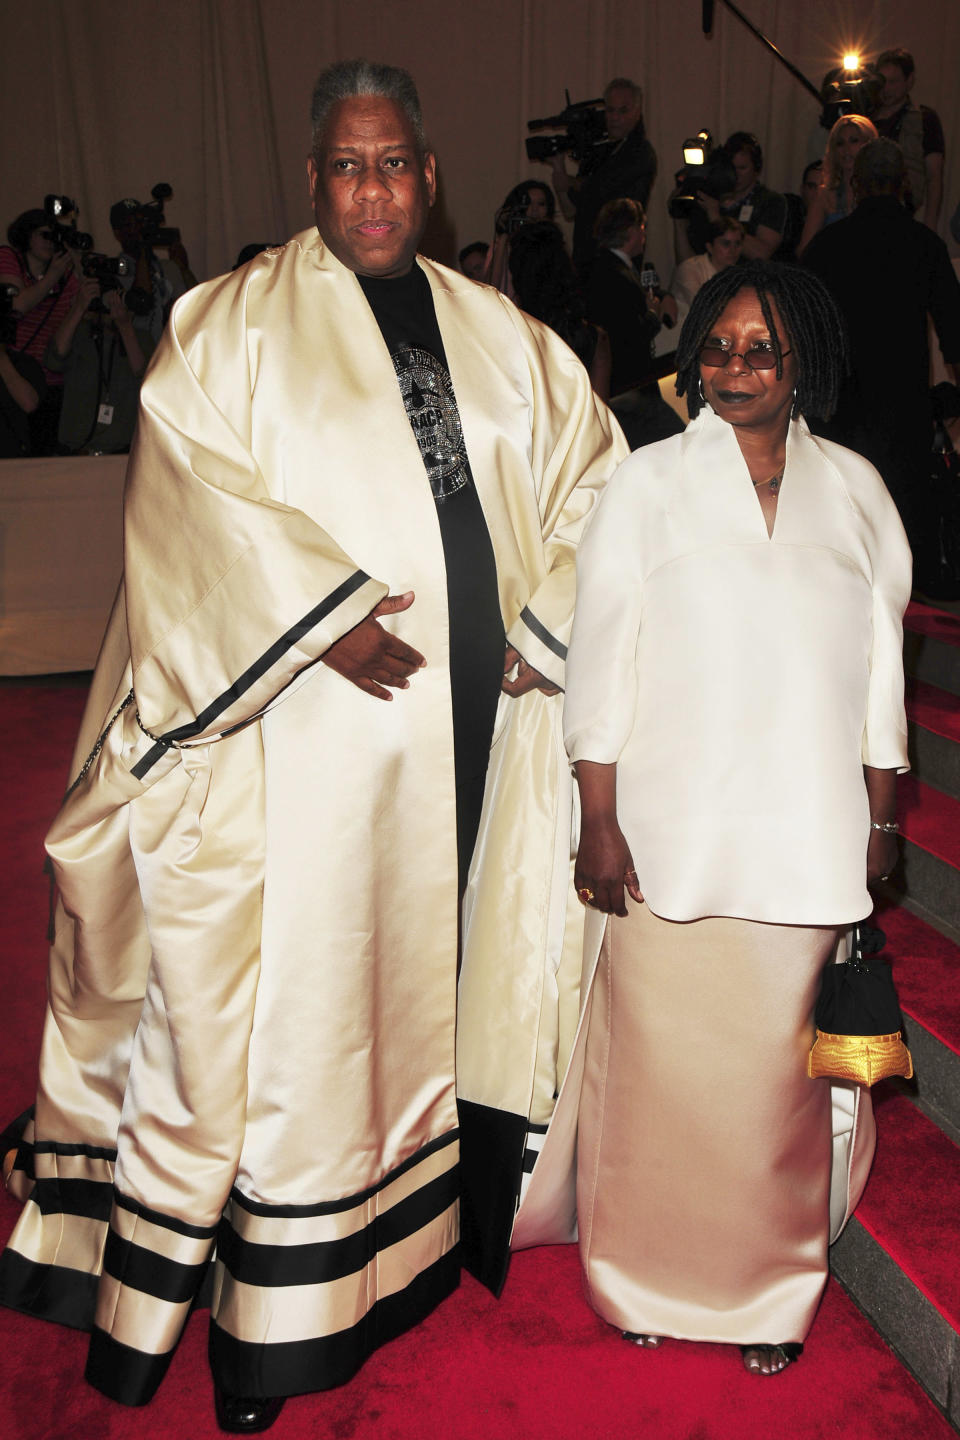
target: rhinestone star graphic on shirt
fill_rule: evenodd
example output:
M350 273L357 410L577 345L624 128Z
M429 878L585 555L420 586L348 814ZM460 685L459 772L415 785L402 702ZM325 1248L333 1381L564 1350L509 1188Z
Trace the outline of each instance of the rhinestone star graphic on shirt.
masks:
M451 379L445 366L430 352L420 347L404 346L393 352L392 358L407 415L419 446L436 503L442 503L470 483L459 413Z

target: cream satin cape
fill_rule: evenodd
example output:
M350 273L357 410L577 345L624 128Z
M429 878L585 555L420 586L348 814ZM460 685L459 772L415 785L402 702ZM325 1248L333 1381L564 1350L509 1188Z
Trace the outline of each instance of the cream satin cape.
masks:
M47 841L60 891L36 1112L10 1185L27 1201L0 1267L0 1299L36 1314L93 1329L87 1377L117 1399L142 1404L159 1384L214 1247L211 1350L216 1380L232 1393L280 1395L342 1383L381 1342L418 1320L458 1282L458 1122L454 1081L457 872L446 581L435 505L385 345L358 283L311 231L180 300L145 383L125 502L125 580L103 646L73 768L74 785ZM494 292L425 260L476 485L494 547L505 632L522 656L559 685L573 611L575 546L601 486L626 449L579 364L559 340ZM516 906L495 963L510 971L510 944L540 945L521 959L542 989L549 890L569 846L567 815L558 825L560 701L535 694L502 705L493 772L505 806L488 813L473 882L477 917L500 895ZM384 622L425 654L429 663L389 705L367 696L317 659L385 595L415 590L414 606ZM526 1105L530 1063L508 1097ZM524 884L503 872L522 856Z

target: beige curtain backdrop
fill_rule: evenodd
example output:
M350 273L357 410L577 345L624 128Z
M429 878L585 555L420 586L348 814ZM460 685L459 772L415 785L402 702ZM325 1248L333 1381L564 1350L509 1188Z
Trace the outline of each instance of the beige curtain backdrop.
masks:
M705 124L720 138L734 128L754 129L765 145L769 184L797 190L804 162L822 146L815 102L718 0L713 36L702 36L698 0L401 0L172 0L1 0L0 112L7 141L0 180L0 228L52 190L79 200L82 225L105 251L117 249L107 223L110 204L126 195L147 201L152 184L165 179L175 188L166 218L181 229L196 273L202 278L229 268L243 243L280 240L310 221L305 179L310 87L317 72L331 60L360 54L409 67L417 81L440 164L441 193L425 249L448 262L461 244L490 235L493 211L511 185L534 171L523 152L526 119L561 110L566 86L574 99L596 96L613 74L631 75L644 87L648 129L661 163L651 202L649 255L669 273L673 245L664 206L684 138ZM815 83L849 45L873 55L886 46L904 44L918 61L915 97L940 111L948 141L943 228L960 195L959 0L737 0L741 9Z

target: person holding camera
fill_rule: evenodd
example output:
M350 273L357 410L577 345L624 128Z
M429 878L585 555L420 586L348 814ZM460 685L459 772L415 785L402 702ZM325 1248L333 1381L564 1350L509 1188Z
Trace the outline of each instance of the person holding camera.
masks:
M140 332L148 331L153 345L159 342L173 302L198 282L190 271L187 253L178 238L169 243L170 261L165 265L155 253L156 240L151 236L151 219L156 223L157 213L155 208L142 205L136 199L126 198L115 203L110 210L110 223L124 256L131 261L131 275L120 279L124 290L137 292L137 297L128 305L136 317L135 326Z
M563 153L551 156L552 177L564 218L574 221L573 258L576 269L583 277L588 273L596 250L594 227L600 211L607 202L622 197L632 198L645 208L656 174L658 157L646 135L642 111L642 90L631 79L619 77L609 81L603 95L607 132L612 146L598 167L572 178L567 172Z
M136 420L141 380L154 345L148 330L137 331L119 286L121 280L109 281L102 293L100 280L93 276L84 277L72 307L49 344L44 360L50 369L63 377L64 393L58 435L60 447L73 453L126 453L129 449Z
M675 219L675 241L677 262L705 251L710 225L727 215L737 219L744 228L743 259L769 260L781 246L787 223L787 203L785 197L762 184L763 150L757 137L750 132L740 131L730 135L722 148L731 163L735 178L732 190L723 199L702 189L696 192L697 203L688 217Z
M41 367L43 383L37 404L30 413L29 452L35 454L51 453L55 447L63 389L63 375L45 367L44 358L49 340L69 311L78 290L74 254L67 248L57 249L52 222L43 209L36 208L22 213L7 228L8 245L0 248L0 283L12 295L12 309L16 319L16 332L11 349L29 357Z
M889 139L900 145L905 157L908 175L905 203L909 211L935 232L938 226L942 199L945 156L945 141L942 123L936 111L924 105L916 105L911 98L915 77L915 64L912 54L900 47L882 51L875 63L875 68L883 83L879 103L872 115L879 137Z
M487 249L482 271L476 278L494 286L516 302L517 296L512 281L509 253L512 238L521 226L553 221L556 211L556 201L550 186L531 179L519 183L510 190L495 215L493 245Z

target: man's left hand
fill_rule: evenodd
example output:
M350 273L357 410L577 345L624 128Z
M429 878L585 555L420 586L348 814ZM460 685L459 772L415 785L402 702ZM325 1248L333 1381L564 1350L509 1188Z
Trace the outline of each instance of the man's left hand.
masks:
M501 688L503 692L515 698L536 689L549 696L559 695L560 690L541 673L528 664L514 647L508 645L505 652L504 665L504 677ZM518 667L516 677L511 680L506 678L514 667Z

